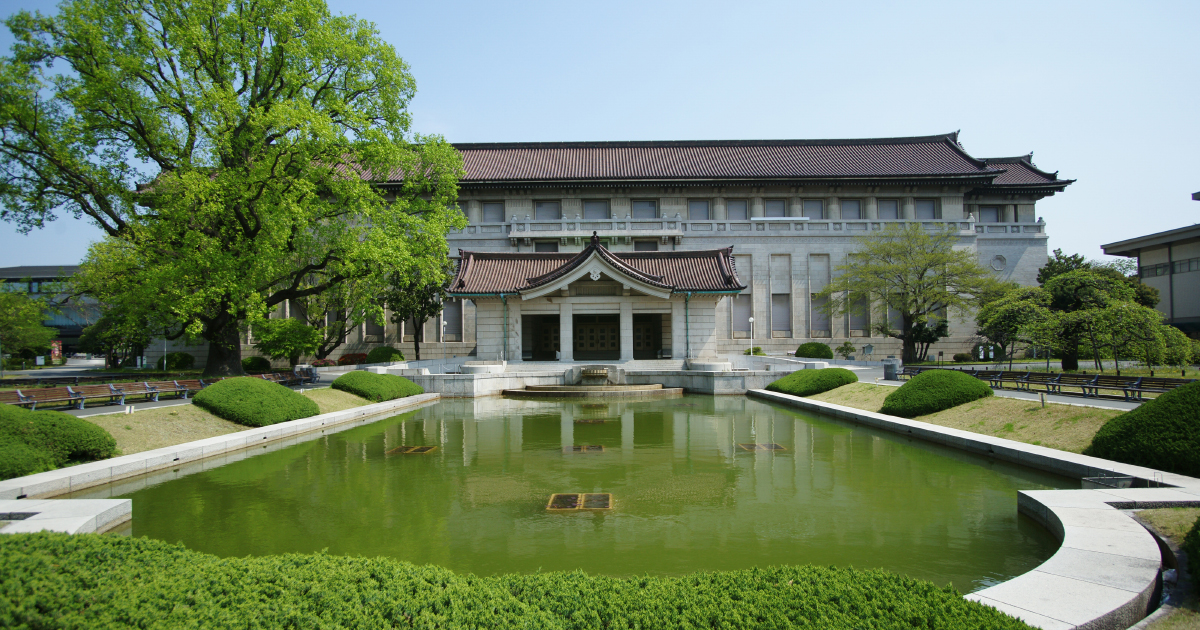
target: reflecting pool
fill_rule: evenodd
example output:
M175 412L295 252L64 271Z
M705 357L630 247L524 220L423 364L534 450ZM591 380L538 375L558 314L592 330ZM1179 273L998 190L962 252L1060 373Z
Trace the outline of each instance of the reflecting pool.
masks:
M386 556L479 574L581 569L591 573L676 575L689 572L801 563L884 568L970 592L1029 570L1053 554L1058 544L1048 532L1017 512L1017 490L1078 487L1078 482L743 397L688 396L666 400L583 403L497 399L452 400L156 484L153 476L75 495L133 498L132 534L185 543L190 548L225 556L302 552ZM609 510L548 511L547 503L553 493L611 493ZM437 446L424 452L402 453L410 446Z

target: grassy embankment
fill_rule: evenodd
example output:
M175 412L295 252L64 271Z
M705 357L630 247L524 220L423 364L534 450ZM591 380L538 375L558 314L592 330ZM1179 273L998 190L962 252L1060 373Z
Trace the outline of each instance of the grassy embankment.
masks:
M186 404L174 406L146 409L130 414L117 414L94 416L85 419L104 428L113 435L122 454L131 454L245 430L250 428L220 418L194 405ZM303 395L310 397L317 405L321 413L339 411L372 403L367 400L346 392L326 387L318 389L304 390Z
M1049 403L1043 408L1039 402L992 396L936 413L917 417L919 421L1013 440L1078 453L1088 446L1096 432L1110 419L1121 414L1122 410L1101 409ZM874 412L879 411L886 396L895 391L894 387L860 382L846 385L824 393L811 396L812 399Z
M1184 537L1200 517L1200 508L1167 508L1137 511L1135 517L1147 524L1162 536L1170 541L1177 547L1182 545ZM1194 589L1190 592L1184 593L1184 599L1178 607L1166 617L1155 622L1149 626L1148 630L1200 630L1200 603ZM1192 580L1195 581L1200 567L1200 558L1189 558Z

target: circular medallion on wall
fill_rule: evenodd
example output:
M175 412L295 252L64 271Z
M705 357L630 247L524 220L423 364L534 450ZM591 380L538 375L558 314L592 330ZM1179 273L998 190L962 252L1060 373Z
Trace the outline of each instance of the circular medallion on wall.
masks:
M997 271L1002 271L1006 268L1007 262L1005 257L1001 255L996 255L992 260L990 264L991 268Z

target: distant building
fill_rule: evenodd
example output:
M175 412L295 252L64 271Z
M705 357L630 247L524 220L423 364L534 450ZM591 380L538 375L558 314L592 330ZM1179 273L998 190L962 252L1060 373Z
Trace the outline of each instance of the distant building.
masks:
M1108 244L1101 246L1106 255L1137 258L1140 278L1142 282L1159 290L1161 300L1156 308L1165 316L1166 323L1175 326L1193 338L1200 339L1200 225L1194 225ZM1192 198L1200 201L1200 192L1192 194Z
M79 265L62 265L60 266L24 266L0 268L0 279L4 282L0 286L5 291L27 293L35 297L44 298L48 303L55 304L58 312L47 311L44 325L58 330L64 354L76 353L82 329L96 321L100 314L93 301L85 300L64 302L64 283L79 270Z

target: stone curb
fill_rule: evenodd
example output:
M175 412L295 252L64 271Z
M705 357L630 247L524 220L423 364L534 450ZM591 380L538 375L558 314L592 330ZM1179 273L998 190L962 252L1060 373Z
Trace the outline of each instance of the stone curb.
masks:
M964 596L1019 618L1031 626L1050 630L1081 629L1092 630L1127 629L1156 607L1161 587L1162 553L1153 535L1120 509L1200 506L1200 480L1189 477L925 423L764 390L750 390L750 396L863 424L887 431L1075 478L1114 474L1158 481L1173 487L1088 490L1019 491L1017 509L1038 521L1058 537L1062 545L1052 557L1031 571L997 585Z
M7 500L48 498L138 475L273 442L278 440L367 417L401 410L438 400L441 395L434 393L427 393L315 416L119 457L69 467L22 477L0 481L0 501ZM8 533L13 530L11 525L2 531Z

